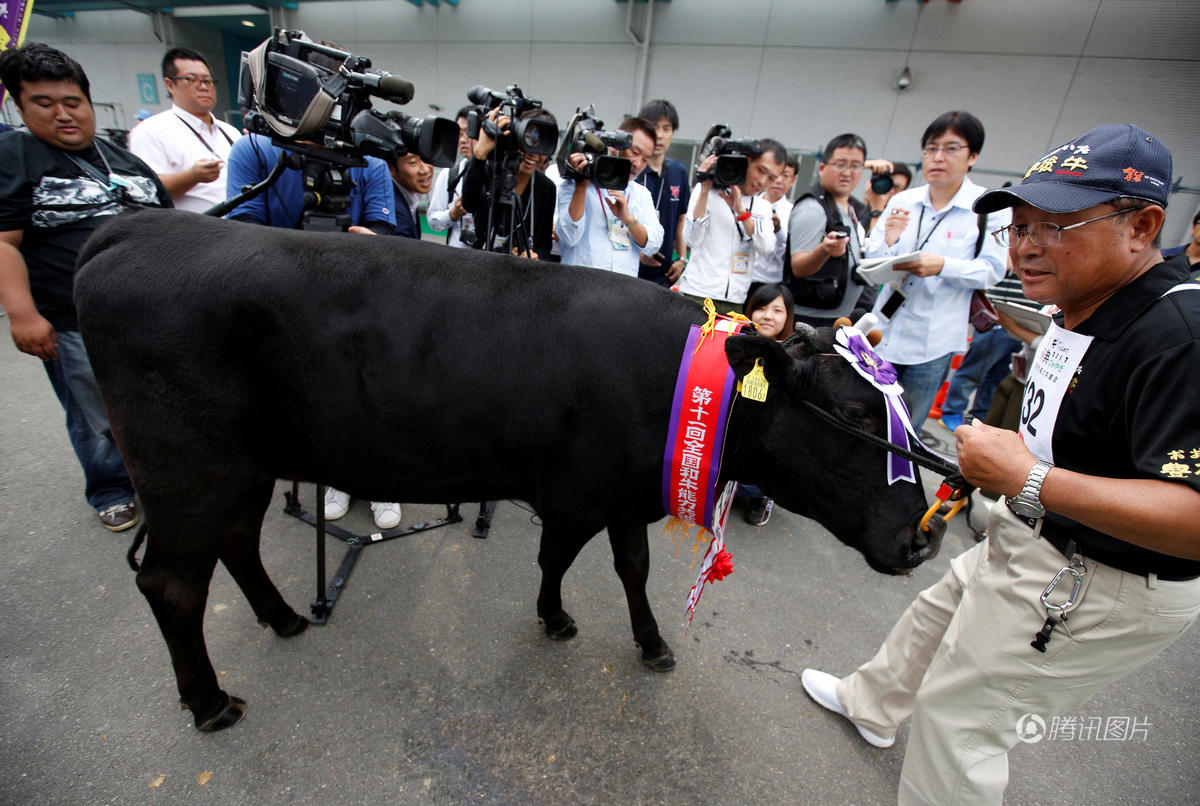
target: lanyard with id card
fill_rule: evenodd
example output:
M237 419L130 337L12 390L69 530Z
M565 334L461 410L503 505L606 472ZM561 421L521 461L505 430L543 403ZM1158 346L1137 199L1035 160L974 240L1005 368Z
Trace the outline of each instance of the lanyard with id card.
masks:
M611 214L609 206L605 202L598 186L596 190L603 211L605 212L610 242L614 251L628 251L631 247L631 238L629 230L621 220Z

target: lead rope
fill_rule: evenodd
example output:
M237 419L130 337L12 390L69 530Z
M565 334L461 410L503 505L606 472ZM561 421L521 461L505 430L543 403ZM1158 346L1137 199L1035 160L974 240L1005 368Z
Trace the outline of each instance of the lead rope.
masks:
M933 453L917 441L916 445L921 452L901 448L857 426L852 425L826 411L810 401L804 400L804 405L820 418L840 430L864 441L909 460L944 477L936 496L936 500L925 513L920 522L920 529L929 531L928 523L944 503L951 503L950 510L941 517L946 523L965 506L967 510L967 523L977 540L982 540L983 536L969 521L973 505L970 495L976 488L965 480L958 466Z

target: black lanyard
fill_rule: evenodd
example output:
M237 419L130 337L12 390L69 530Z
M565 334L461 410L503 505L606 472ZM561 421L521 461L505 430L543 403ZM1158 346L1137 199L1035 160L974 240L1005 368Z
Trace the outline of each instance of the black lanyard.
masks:
M211 153L219 159L223 159L213 149L200 133L195 130L187 121L176 113L175 115L185 126L202 144ZM225 131L218 125L214 118L214 126L218 132L220 132L232 148L233 141Z
M922 251L929 241L943 219L947 216L949 211L945 211L940 217L936 219L931 229L922 242L917 246L916 251ZM920 229L923 222L924 210L924 204L922 204L918 222L918 227L915 235L915 239L920 237Z
M120 181L114 180L112 170L100 147L100 141L97 137L92 143L104 166L106 172L103 172L88 160L79 158L73 153L64 152L67 157L89 176L98 182L104 191L112 201L123 207L140 209L144 206L126 197L126 186Z

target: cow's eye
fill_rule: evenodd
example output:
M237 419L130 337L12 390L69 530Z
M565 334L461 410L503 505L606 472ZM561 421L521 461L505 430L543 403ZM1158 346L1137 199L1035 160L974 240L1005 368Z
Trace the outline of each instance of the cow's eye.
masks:
M871 413L866 405L855 403L850 403L839 406L838 413L850 424L872 433L875 429L875 423Z

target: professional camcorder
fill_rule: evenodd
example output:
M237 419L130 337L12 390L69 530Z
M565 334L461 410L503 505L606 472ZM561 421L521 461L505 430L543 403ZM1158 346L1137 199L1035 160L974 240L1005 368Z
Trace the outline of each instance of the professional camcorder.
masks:
M243 53L239 84L239 104L245 111L245 125L250 131L265 135L287 148L302 143L339 154L341 164L361 164L363 155L375 156L390 163L398 156L414 151L427 162L440 167L453 165L457 151L458 127L452 120L430 116L420 120L397 111L382 113L372 109L372 96L396 104L406 104L414 96L413 84L398 76L371 68L371 60L311 41L303 32L275 29L271 37L249 53Z
M700 162L712 154L717 154L717 161L710 171L697 173L696 182L702 182L711 179L714 188L722 189L740 185L746 181L750 158L759 155L759 140L744 138L733 139L729 127L723 124L716 124L710 128L703 141L704 145L699 155Z
M482 86L473 87L467 94L468 99L479 107L468 114L467 134L473 139L478 138L481 127L495 141L497 155L501 157L520 151L528 155L546 156L554 153L559 134L557 125L549 121L527 116L529 112L543 108L540 100L525 97L518 85L512 83L503 94ZM498 109L498 116L508 116L511 122L507 133L502 133L495 123L486 119L486 113L493 109Z
M561 176L577 181L588 180L605 189L624 189L630 180L632 162L624 157L608 156L608 147L623 150L630 149L632 142L632 133L620 131L603 131L603 122L595 117L594 104L584 108L579 108L567 127L566 134L558 150L556 160ZM572 153L584 153L587 162L582 170L577 170L570 165L568 158Z

